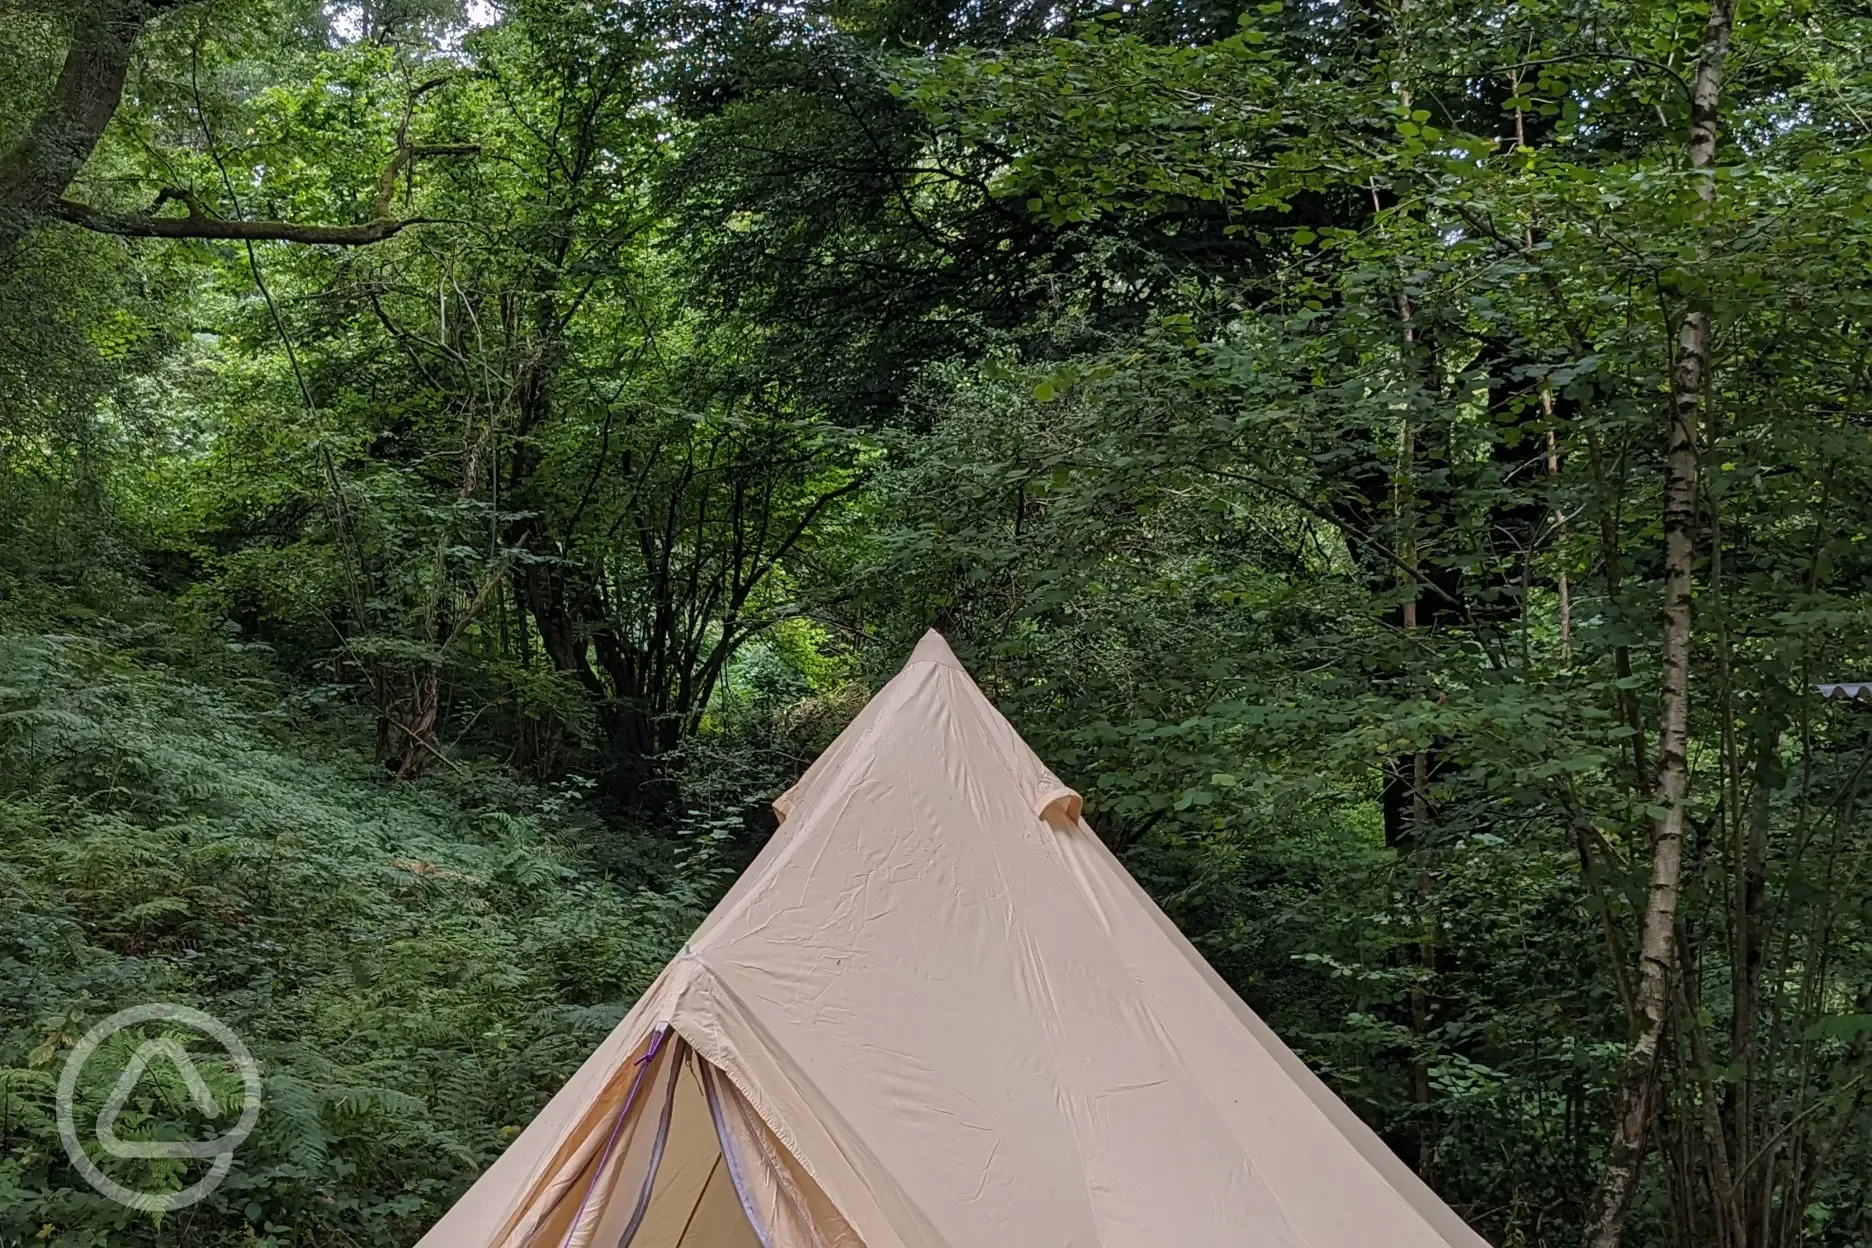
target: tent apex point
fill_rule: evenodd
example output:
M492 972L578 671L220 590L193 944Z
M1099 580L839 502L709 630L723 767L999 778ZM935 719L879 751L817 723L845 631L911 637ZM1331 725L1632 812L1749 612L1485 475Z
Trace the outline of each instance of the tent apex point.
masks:
M932 628L925 632L907 661L906 666L922 662L933 662L960 670L964 670L941 633Z

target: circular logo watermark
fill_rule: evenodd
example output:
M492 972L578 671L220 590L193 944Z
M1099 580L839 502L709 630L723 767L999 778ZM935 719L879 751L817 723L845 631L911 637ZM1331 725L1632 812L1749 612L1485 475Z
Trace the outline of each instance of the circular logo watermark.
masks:
M210 1194L229 1174L234 1152L254 1128L260 1109L262 1086L258 1065L239 1036L223 1022L200 1010L174 1004L156 1003L120 1010L93 1027L72 1050L63 1067L56 1094L56 1118L60 1136L73 1164L94 1188L116 1202L145 1212L166 1213L192 1205ZM90 1156L75 1126L74 1105L79 1074L105 1041L122 1029L159 1020L180 1024L217 1042L226 1052L243 1085L240 1118L228 1132L211 1140L123 1140L116 1132L118 1118L140 1080L156 1060L172 1065L201 1115L217 1119L233 1107L222 1105L208 1086L183 1044L172 1035L143 1041L126 1064L94 1122L95 1141L105 1154L120 1159L213 1159L207 1175L179 1191L146 1192L127 1187L104 1174Z

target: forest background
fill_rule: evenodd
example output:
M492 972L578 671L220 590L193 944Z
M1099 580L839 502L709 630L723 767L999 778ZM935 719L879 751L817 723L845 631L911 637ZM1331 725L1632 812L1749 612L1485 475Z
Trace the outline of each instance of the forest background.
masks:
M936 625L1037 751L1085 795L1088 819L1220 971L1389 1143L1496 1245L1872 1246L1872 710L1820 686L1872 677L1872 14L1844 0L1365 0L915 3L911 0L0 0L0 1244L410 1245L577 1065L771 831L770 802ZM112 1009L152 999L206 1007L245 1035L266 1068L262 1125L210 1200L157 1220L96 1196L66 1164L51 1113L60 1055ZM201 1131L185 1088L152 1086L122 1120L149 1137ZM124 1174L147 1188L189 1182L183 1163L141 1161Z

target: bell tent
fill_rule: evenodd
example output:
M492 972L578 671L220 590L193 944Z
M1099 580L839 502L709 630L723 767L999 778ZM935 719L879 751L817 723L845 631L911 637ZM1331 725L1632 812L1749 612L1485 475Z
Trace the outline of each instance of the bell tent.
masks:
M1037 759L932 631L904 667L775 806L782 822L768 845L620 1025L418 1248L1487 1248L1224 984L1079 817L1081 801Z

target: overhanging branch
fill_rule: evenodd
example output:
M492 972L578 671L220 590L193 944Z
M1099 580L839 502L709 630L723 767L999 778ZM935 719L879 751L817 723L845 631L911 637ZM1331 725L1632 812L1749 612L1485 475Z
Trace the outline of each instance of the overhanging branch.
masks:
M147 214L117 214L61 197L51 208L51 214L67 222L97 232L126 237L242 241L281 241L315 245L362 246L384 241L410 226L435 223L439 219L423 217L395 218L389 214L397 176L418 158L478 155L479 144L445 145L401 145L380 176L375 200L376 218L370 222L344 225L262 220L227 219L210 215L193 193L181 188L164 188ZM183 203L188 213L180 217L154 215L169 202Z
M184 217L159 217L113 214L63 198L53 207L52 214L65 221L97 232L129 237L216 240L276 241L347 246L367 245L388 239L406 227L427 222L425 218L383 219L358 225L328 225L258 220L232 220L192 215Z

